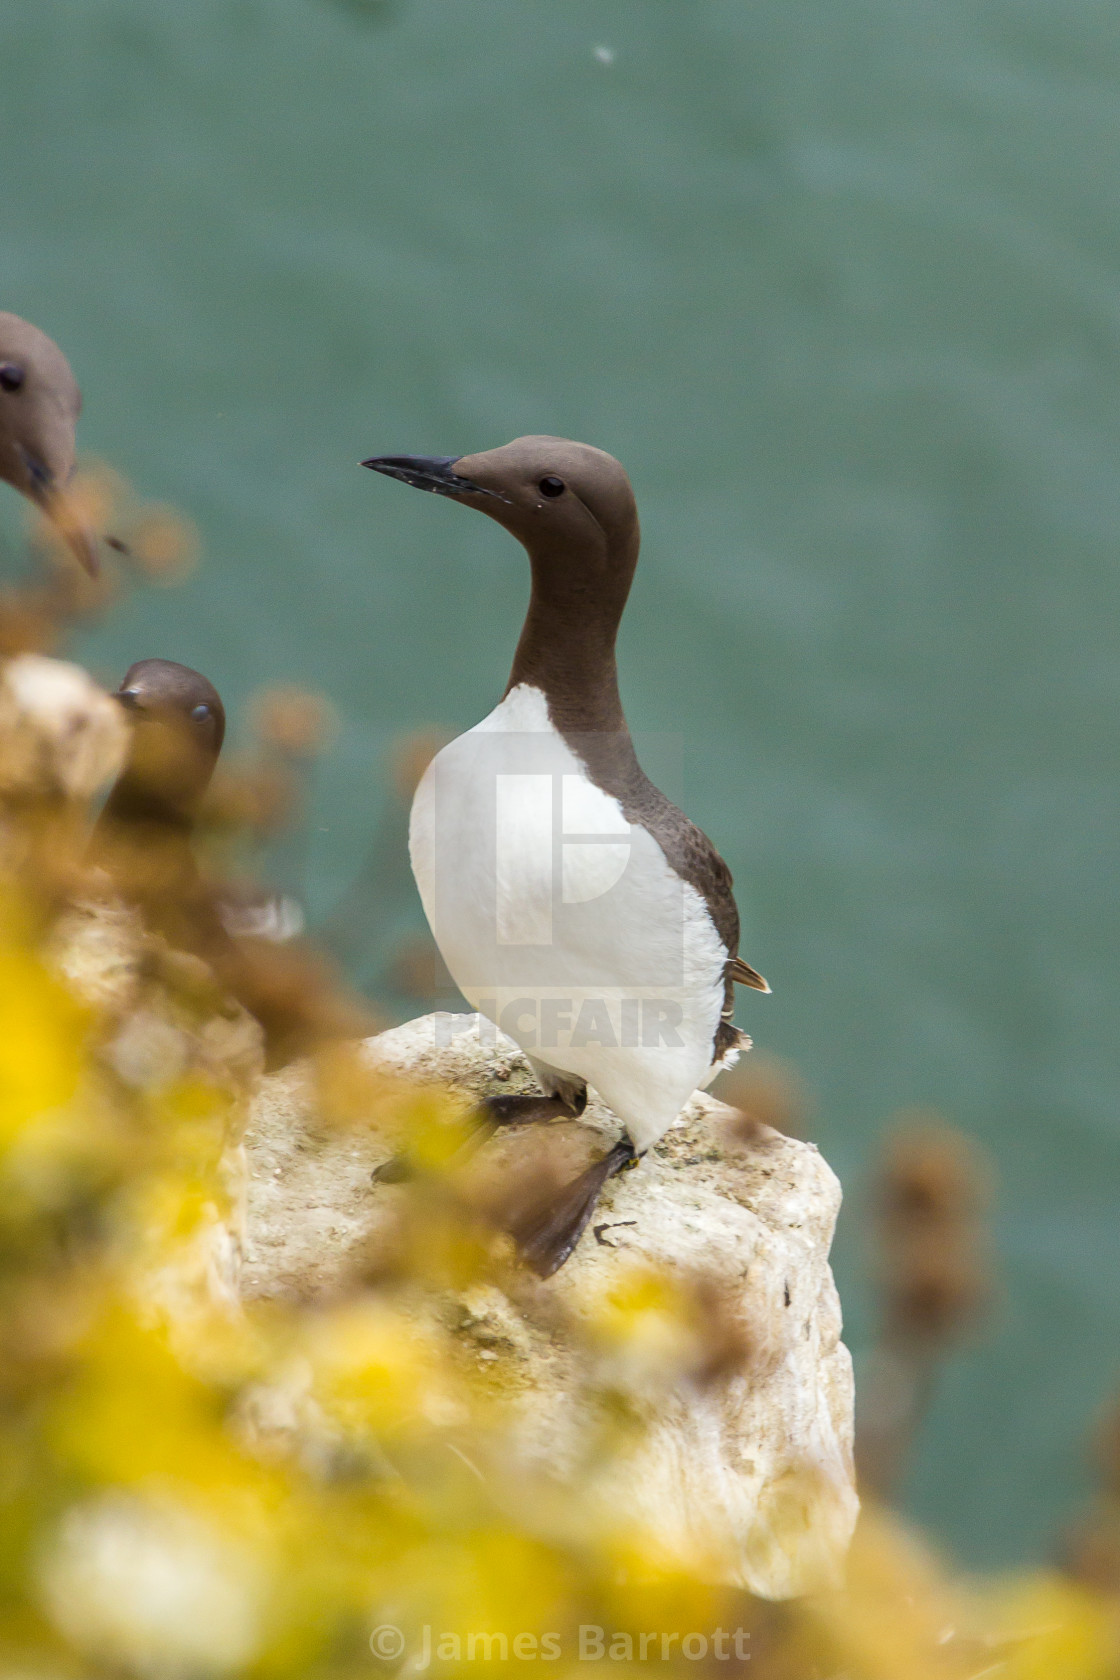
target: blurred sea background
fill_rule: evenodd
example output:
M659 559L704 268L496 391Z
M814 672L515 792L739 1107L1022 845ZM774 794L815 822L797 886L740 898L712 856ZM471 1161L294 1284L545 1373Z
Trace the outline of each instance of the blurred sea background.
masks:
M884 1127L901 1107L932 1106L981 1142L996 1163L999 1296L991 1333L956 1357L939 1389L906 1490L906 1506L967 1564L997 1565L1044 1557L1088 1484L1082 1439L1120 1377L1120 1039L1116 1024L1120 799L1120 22L1100 0L994 0L982 9L945 0L565 0L0 0L1 306L33 318L66 348L86 394L80 444L200 526L205 562L181 590L146 590L76 640L73 651L114 684L133 659L160 654L204 669L242 727L253 692L289 680L328 695L341 728L315 773L307 833L278 860L320 924L343 921L352 973L392 1010L391 951L421 928L388 768L394 742L413 729L469 727L500 695L528 591L524 557L491 523L357 470L368 453L467 453L530 431L576 436L612 451L630 468L644 521L644 552L620 644L624 698L633 730L679 741L685 803L732 864L744 921L743 950L775 987L739 1009L759 1048L793 1061L811 1090L810 1132L846 1184L836 1266L858 1370L874 1329L866 1265L866 1176ZM11 494L0 509L5 570L19 566L21 513Z

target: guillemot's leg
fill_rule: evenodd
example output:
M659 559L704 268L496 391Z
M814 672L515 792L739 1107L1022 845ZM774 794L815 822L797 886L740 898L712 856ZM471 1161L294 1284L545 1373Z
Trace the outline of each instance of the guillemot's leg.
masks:
M526 1263L543 1279L553 1275L569 1258L588 1223L604 1186L611 1177L638 1164L639 1156L630 1138L625 1136L602 1159L586 1169L546 1204L527 1209L512 1219L507 1227Z

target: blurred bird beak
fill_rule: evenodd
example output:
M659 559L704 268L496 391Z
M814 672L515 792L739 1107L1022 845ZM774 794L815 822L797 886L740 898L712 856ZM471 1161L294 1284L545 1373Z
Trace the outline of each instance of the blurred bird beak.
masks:
M96 537L83 519L80 512L63 492L55 491L50 493L42 505L47 516L63 540L89 576L95 579L100 575L100 563Z
M361 465L420 489L452 497L470 494L491 496L503 501L508 500L495 491L487 489L468 479L459 476L452 470L459 457L385 456L364 460Z
M42 511L90 577L99 577L100 565L96 538L88 527L77 504L57 482L54 475L44 463L29 451L21 448L21 453L28 475L30 497Z

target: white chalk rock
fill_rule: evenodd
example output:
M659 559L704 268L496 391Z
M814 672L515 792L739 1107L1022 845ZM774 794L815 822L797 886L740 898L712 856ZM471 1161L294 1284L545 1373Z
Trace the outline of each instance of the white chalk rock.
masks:
M653 1529L670 1552L704 1556L713 1574L773 1599L793 1596L837 1583L858 1510L852 1460L853 1384L828 1255L841 1196L838 1181L813 1145L742 1125L740 1115L698 1092L678 1122L634 1170L611 1182L573 1257L555 1277L514 1297L493 1286L467 1290L440 1319L453 1325L465 1358L490 1376L509 1413L509 1451L560 1477L573 1469L613 1513ZM251 1171L243 1291L247 1297L314 1297L340 1288L407 1191L371 1182L371 1170L393 1153L395 1140L375 1128L334 1134L316 1125L311 1077L298 1066L263 1082L246 1137ZM533 1089L529 1068L514 1044L474 1016L424 1016L365 1042L370 1064L417 1082L444 1082L469 1093ZM660 1274L697 1293L697 1340L675 1349L663 1318L610 1346L611 1311L643 1273ZM493 1171L559 1145L577 1171L594 1146L617 1139L620 1122L593 1097L581 1121L512 1129L485 1147ZM630 1447L601 1455L602 1469L588 1471L588 1443L602 1428L605 1384L644 1420ZM720 1347L742 1350L721 1369L700 1369L705 1358L720 1366ZM592 1381L586 1351L599 1337Z
M78 665L27 652L6 661L0 669L0 736L5 740L0 785L4 793L60 793L73 800L87 800L121 770L130 736L123 709Z

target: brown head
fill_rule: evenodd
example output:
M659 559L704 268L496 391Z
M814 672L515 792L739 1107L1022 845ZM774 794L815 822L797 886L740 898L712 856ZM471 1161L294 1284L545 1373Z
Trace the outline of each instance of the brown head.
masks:
M545 616L559 635L585 634L593 628L612 645L638 557L640 530L633 490L623 466L610 455L589 445L549 436L525 436L494 450L456 458L391 456L368 459L363 465L417 487L447 496L485 512L519 539L529 553L533 572L533 612Z
M52 520L86 571L95 576L98 570L96 540L68 501L65 490L74 468L76 423L81 409L81 396L69 364L57 345L37 328L14 314L0 312L0 476L32 501Z
M109 798L105 815L110 822L143 820L191 822L208 787L221 750L225 729L224 707L214 686L201 673L171 660L147 659L131 665L114 696L125 708L134 729L127 764Z

